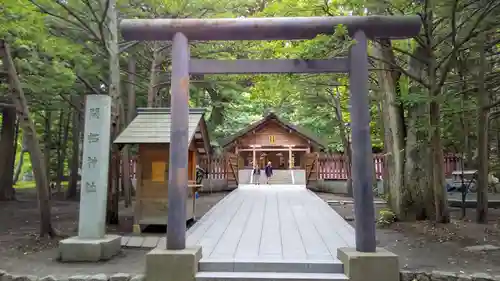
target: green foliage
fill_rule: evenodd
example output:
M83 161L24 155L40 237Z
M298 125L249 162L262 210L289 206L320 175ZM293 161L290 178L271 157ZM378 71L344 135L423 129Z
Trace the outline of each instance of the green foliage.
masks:
M74 110L75 105L68 103L73 97L107 92L109 69L106 40L103 35L106 30L102 1L94 0L68 1L36 0L4 0L0 5L0 36L12 45L22 84L27 96L40 140L44 138L47 114L52 111L50 147L58 148L59 121L56 116L60 110ZM343 124L350 122L348 78L346 74L310 75L207 75L191 78L190 105L207 109L207 123L215 142L232 134L258 119L271 110L290 122L305 127L327 141L332 151L343 151L339 132ZM309 16L354 15L392 13L414 14L422 11L423 6L415 1L391 1L383 3L379 1L245 0L142 0L117 0L118 18L158 18L163 17L190 18ZM350 46L354 43L343 26L332 27L335 34L304 41L198 42L191 47L191 55L196 58L219 59L249 59L296 58L313 59L346 56ZM464 40L459 50L457 65L463 65L461 74L458 67L448 73L439 96L442 107L443 128L441 128L445 147L462 151L464 144L464 135L470 136L469 141L475 143L475 132L464 132L464 124L474 128L475 106L474 91L467 91L475 82L463 83L459 81L473 80L475 73L471 66L477 59L471 49L473 41ZM398 101L404 110L403 114L406 118L410 107L429 103L428 83L406 73L410 56L424 38L394 41L396 68L402 70L398 82ZM120 39L122 92L126 102L127 62L132 55L137 60L136 85L137 106L146 106L154 43L131 44ZM432 48L440 68L437 74L438 78L444 77L443 67L450 58L452 48L450 38L452 1L444 1L435 6L436 27L434 32L436 44ZM380 122L380 82L375 77L370 84L372 144L376 147L383 147ZM464 39L484 7L470 7L458 0L459 39ZM162 62L157 67L163 80L170 68L169 43L162 42ZM157 90L164 98L163 105L168 105L169 83L158 83ZM488 85L489 89L497 89L498 69L493 68ZM337 90L344 120L337 120L334 109ZM422 118L417 125L423 130L428 127L428 119ZM496 14L490 13L486 24L498 22ZM0 97L6 96L5 83L0 88ZM490 41L498 43L498 36L492 33ZM51 153L51 163L55 163L55 153ZM493 58L499 57L492 54L492 65L497 66Z
M379 215L376 222L377 226L382 227L387 227L389 226L396 221L396 214L392 211L389 209L383 209L379 211Z
M18 19L16 33L9 32L23 53L16 59L23 75L23 83L32 107L36 106L36 117L39 133L43 131L45 111L63 108L72 95L105 91L100 84L106 82L108 72L100 22L103 16L100 4L96 1L87 0L80 2L56 2L40 0L21 5L16 1L10 0L4 10L5 14ZM190 105L208 108L207 120L214 139L224 138L263 116L267 111L271 110L293 123L306 127L329 142L332 150L343 150L338 132L341 122L349 122L348 103L348 88L341 87L341 99L345 120L338 121L332 111L333 100L326 91L337 85L347 83L346 75L248 75L221 76L212 75L193 80ZM244 0L234 1L222 0L202 1L164 1L156 0L138 1L121 0L116 3L122 17L136 18L168 16L178 17L202 15L208 17L265 16L314 16L325 15L325 9L330 13L339 12L335 5L325 7L313 1L256 2ZM194 46L191 51L194 57L225 59L250 58L254 59L279 58L323 58L346 55L351 42L344 27L331 27L336 30L333 36L320 35L315 40L301 41L233 42L199 43ZM148 60L140 59L137 76L145 78L137 81L137 106L144 106L149 74ZM151 44L145 43L123 52L123 58L139 52L143 58L151 57ZM168 60L161 68L168 69ZM165 96L169 89L160 89ZM375 121L371 129L376 132ZM5 27L4 32L11 29ZM8 26L13 26L11 20Z

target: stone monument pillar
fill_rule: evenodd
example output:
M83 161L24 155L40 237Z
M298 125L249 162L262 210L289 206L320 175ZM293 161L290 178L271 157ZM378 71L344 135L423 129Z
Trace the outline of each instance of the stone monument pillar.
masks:
M81 172L79 221L78 236L59 241L59 253L61 261L69 262L74 261L96 261L109 259L118 253L121 249L121 237L116 235L106 235L106 227L105 222L106 212L110 147L111 105L111 97L106 95L86 95L85 118L82 165Z

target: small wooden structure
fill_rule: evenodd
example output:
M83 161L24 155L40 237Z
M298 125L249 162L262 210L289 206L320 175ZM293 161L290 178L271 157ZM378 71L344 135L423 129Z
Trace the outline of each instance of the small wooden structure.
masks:
M129 144L138 144L136 196L134 210L134 229L148 225L167 225L168 199L168 174L171 120L169 108L140 108L135 118L129 125L116 139L113 143L123 146ZM187 170L189 182L187 204L187 220L194 219L195 203L195 193L198 187L196 183L196 167L201 156L210 153L209 139L206 124L204 120L204 110L191 108L189 112L189 157Z

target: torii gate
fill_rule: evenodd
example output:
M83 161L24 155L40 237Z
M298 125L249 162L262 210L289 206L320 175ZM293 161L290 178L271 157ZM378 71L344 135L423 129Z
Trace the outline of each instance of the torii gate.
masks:
M376 248L372 183L372 162L367 157L371 154L369 101L368 96L368 67L367 40L378 38L399 39L415 37L420 32L421 20L418 16L350 16L346 17L308 17L209 19L125 19L120 24L123 36L127 40L150 41L172 40L171 107L171 143L169 165L168 200L169 208L168 217L167 250L181 250L186 248L186 213L185 200L188 181L187 175L188 151L188 118L189 74L289 73L350 73L351 124L352 134L352 168L353 190L355 205L355 228L356 250L360 252L375 252ZM319 34L332 34L336 25L345 25L356 43L352 47L348 58L336 58L321 60L214 60L190 59L188 40L195 41L230 40L283 40L312 39Z

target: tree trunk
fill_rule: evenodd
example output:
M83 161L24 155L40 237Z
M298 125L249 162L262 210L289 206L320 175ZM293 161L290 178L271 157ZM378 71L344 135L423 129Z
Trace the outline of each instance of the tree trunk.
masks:
M17 114L16 113L15 132L13 154L11 160L11 167L15 168L16 164L16 157L19 141L20 130L19 129L19 122L17 118ZM17 181L15 171L13 171L13 175L12 182L13 186L15 185ZM14 194L15 193L15 189L13 189Z
M384 196L389 199L390 188L389 181L389 175L387 162L387 156L388 146L385 140L385 127L384 123L385 119L383 115L382 105L384 97L382 92L379 90L376 95L377 95L377 111L379 115L378 126L379 131L380 129L380 138L383 144L384 154L383 163L383 167L382 178L384 179L382 183L383 186Z
M374 51L381 60L379 63L381 70L377 71L378 80L383 93L382 108L384 123L384 138L387 149L385 160L387 161L388 175L389 196L388 201L391 208L398 217L402 219L403 213L403 204L402 197L404 168L404 156L403 152L404 144L404 128L400 113L401 109L397 97L396 87L397 79L388 63L395 62L394 54L389 40L380 40Z
M15 105L20 124L23 131L31 158L33 171L36 184L40 216L40 236L48 235L52 237L56 235L51 223L51 210L48 192L48 188L47 168L44 163L42 151L39 142L37 138L34 124L31 118L26 98L25 97L22 86L19 80L13 60L10 54L9 46L5 43L1 42L3 46L3 64L8 74L9 88L13 103Z
M432 54L429 60L430 76L429 74L430 88L429 90L431 99L429 108L430 124L429 128L430 142L430 153L432 160L430 161L431 171L431 175L430 177L434 195L435 213L435 221L438 223L449 223L450 219L448 208L447 195L445 190L444 167L444 159L441 135L441 117L439 97L441 95L440 91L437 87L435 64L435 59Z
M338 122L339 126L339 131L344 151L345 166L347 170L347 196L353 196L352 184L351 171L351 157L352 155L351 148L348 137L349 133L344 123L341 105L340 100L340 92L337 86L335 95L331 91L330 95L333 100L336 118Z
M128 62L128 78L129 82L127 88L127 98L128 96L127 104L128 108L127 113L127 119L124 125L124 127L129 124L133 119L135 115L135 89L134 85L135 81L135 73L136 69L135 62L135 58L131 56ZM130 148L127 144L122 150L122 171L123 169L122 179L125 196L125 206L128 207L132 202L132 187L130 167Z
M25 135L23 134L21 142L21 150L19 156L19 160L16 166L14 174L13 183L16 184L19 179L21 175L22 169L24 162L24 156L28 151L27 139Z
M429 122L428 127L429 133L430 149L429 153L430 157L429 166L431 167L429 171L430 184L432 188L432 192L434 197L435 213L435 222L440 223L449 223L450 217L448 207L447 193L445 189L444 166L444 159L441 135L441 112L440 101L442 88L439 84L437 76L437 63L433 48L434 44L434 33L435 28L433 23L434 17L433 13L436 6L436 1L428 1L426 7L425 13L424 30L426 31L425 38L425 50L427 66L427 72L429 88L428 89L430 103L429 106Z
M487 223L488 211L488 155L488 111L487 107L489 104L489 96L485 88L485 73L487 68L485 54L486 52L484 44L484 38L481 37L479 47L480 57L478 79L477 78L478 88L477 98L478 116L477 126L478 146L478 156L477 158L478 168L477 188L476 223Z
M118 177L117 170L119 170L120 165L119 164L119 155L116 150L112 150L111 152L109 169L108 174L108 207L106 216L106 220L108 224L119 224L119 213L118 209L119 205L117 198L119 195L118 184L118 180L117 182Z
M431 165L431 184L433 188L435 209L435 221L439 223L448 223L450 220L447 202L447 194L445 191L445 184L443 162L444 158L441 137L441 120L440 105L437 99L440 94L439 90L434 87L435 82L431 82L431 100L429 109L430 119L430 146L431 150L429 154L432 158Z
M134 57L130 57L128 67L129 71L128 80L132 83L129 83L128 88L128 101L127 122L129 123L135 118L136 114L136 95L135 90L136 74L136 61Z
M157 83L158 77L157 68L161 61L161 56L159 50L159 46L160 46L159 42L154 42L153 45L153 58L151 63L150 74L150 81L148 87L148 93L147 106L150 107L154 107L155 103L155 99L157 92L158 86L157 88Z
M421 122L427 118L426 102L416 102L409 105L407 109L407 129L405 151L404 181L405 185L402 196L404 208L404 218L407 220L422 220L427 218L429 214L434 214L434 208L433 199L425 200L425 196L424 187L429 186L427 168L427 145L425 143L426 137ZM420 62L425 60L425 50L418 46L410 59L408 72L417 77L423 77L424 71L424 65ZM416 94L421 89L419 85L415 85L409 88L409 95Z
M52 192L57 191L57 192L61 191L56 188L60 186L60 182L63 180L59 178L59 173L60 167L64 167L61 162L60 160L62 153L62 136L64 128L64 110L60 108L59 112L56 136L57 139L55 143L56 153L55 165L53 181L54 186L54 190L52 190Z
M115 155L117 159L119 156L116 146L112 143L120 131L120 127L124 123L119 119L124 119L123 112L123 105L121 100L120 83L120 72L118 38L117 13L116 8L116 0L101 0L102 7L107 7L106 14L104 16L108 26L106 30L106 42L107 52L109 56L109 71L110 75L109 80L109 94L112 100L111 118L112 122L111 135L111 155ZM113 183L107 188L111 188L111 196L108 196L107 222L110 224L118 224L119 220L118 212L119 214L119 196L120 196L118 180L119 174L113 172L111 182ZM116 161L111 161L110 170L115 171L120 168L118 158Z
M49 109L49 111L46 111L44 129L44 140L43 153L47 176L49 183L49 198L51 195L51 191L52 193L51 186L52 177L51 174L51 156L52 136L51 129L52 117L52 113Z
M461 165L466 169L472 169L473 165L473 151L470 139L470 134L471 130L470 126L470 122L466 115L467 115L467 111L462 111L460 115L460 122L462 129L463 139L462 154L461 161L465 162ZM464 93L461 98L461 107L465 109L465 103L470 99L468 94L466 91L468 88L468 84L466 74L468 66L465 60L459 59L458 73L461 81L461 86L460 88Z
M75 199L77 196L77 190L79 177L80 157L80 143L82 127L81 120L80 111L74 110L72 117L72 152L70 168L70 179L68 184L68 188L66 196L69 199ZM74 97L72 100L75 105L79 106L79 108L83 108L80 97Z
M13 178L14 178L14 164L16 145L15 139L16 131L16 108L6 107L2 109L2 126L0 140L0 151L2 156L0 159L0 201L15 200L15 194Z
M70 110L67 115L67 118L64 119L63 126L63 133L61 138L61 142L59 150L60 150L58 161L57 179L56 184L56 188L57 192L61 192L62 190L62 180L64 176L64 172L65 162L67 154L67 145L69 136L69 132L70 120L72 114ZM75 114L77 113L72 113Z

